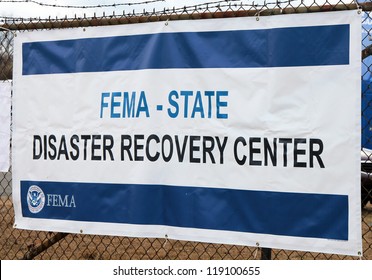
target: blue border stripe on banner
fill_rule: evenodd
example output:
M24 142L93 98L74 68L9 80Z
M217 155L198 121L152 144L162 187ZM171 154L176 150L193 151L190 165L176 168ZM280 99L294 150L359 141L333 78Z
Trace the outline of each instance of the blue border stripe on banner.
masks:
M329 65L344 65L349 63L349 44L350 36L349 25L331 25L325 26L291 27L260 30L247 30L196 32L165 33L68 40L23 43L23 75L66 73L95 72L150 69L168 69L215 68L245 68L268 67L312 66Z
M180 227L280 235L299 237L307 237L340 240L348 240L348 197L344 195L293 193L265 191L256 191L212 188L151 185L87 183L46 182L21 181L21 193L22 213L24 217L50 219L134 224L139 225L159 225ZM36 213L31 212L28 205L29 190L34 184L43 191L45 198L44 206L40 212Z

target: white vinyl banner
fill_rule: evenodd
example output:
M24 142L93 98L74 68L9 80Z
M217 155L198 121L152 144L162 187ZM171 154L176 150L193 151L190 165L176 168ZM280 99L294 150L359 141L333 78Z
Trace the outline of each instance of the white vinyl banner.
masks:
M10 165L10 127L11 123L10 119L11 111L11 82L0 82L0 172L8 172Z
M13 191L16 227L23 229L164 238L355 255L361 254L360 161L360 66L361 16L355 11L284 15L256 18L236 18L147 23L117 26L31 32L18 34L14 47L14 86Z

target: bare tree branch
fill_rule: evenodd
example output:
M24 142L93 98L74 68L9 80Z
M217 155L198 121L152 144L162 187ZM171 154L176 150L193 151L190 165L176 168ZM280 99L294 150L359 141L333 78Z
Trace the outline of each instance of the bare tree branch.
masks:
M363 50L362 51L362 60L363 60L369 56L372 55L372 45L371 45L367 47Z

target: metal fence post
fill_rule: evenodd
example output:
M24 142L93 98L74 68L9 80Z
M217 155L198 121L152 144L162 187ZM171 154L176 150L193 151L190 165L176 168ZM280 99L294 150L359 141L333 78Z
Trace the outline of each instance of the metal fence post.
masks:
M52 238L48 239L45 241L39 246L35 248L36 247L32 247L28 249L30 250L27 252L26 253L22 259L23 260L31 260L33 259L42 252L46 250L53 245L66 237L70 233L56 233Z

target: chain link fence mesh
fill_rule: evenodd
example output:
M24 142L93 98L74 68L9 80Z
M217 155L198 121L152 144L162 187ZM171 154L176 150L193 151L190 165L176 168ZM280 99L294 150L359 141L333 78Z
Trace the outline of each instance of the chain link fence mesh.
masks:
M102 259L106 260L111 259L178 259L182 260L197 259L219 260L224 259L261 259L263 250L259 247L250 247L163 239L137 238L75 234L21 230L13 228L14 220L14 213L12 201L12 182L11 171L4 173L0 173L0 224L1 228L0 247L0 259ZM339 10L360 9L363 14L362 27L362 36L363 64L361 76L362 84L362 132L372 130L372 98L368 99L372 94L372 47L368 48L372 43L372 4L371 0L361 3L356 1L331 3L327 1L316 0L312 1L290 1L248 5L234 1L219 1L200 5L149 12L144 11L139 14L134 12L117 15L113 14L108 16L75 18L51 19L32 18L28 19L0 17L0 81L8 81L12 79L13 38L17 32L31 32L37 30L125 24L173 20L181 20L252 16L257 17L291 13L325 12ZM362 149L365 159L361 160L361 167L367 179L361 182L361 193L363 205L362 216L363 258L372 260L372 184L369 179L372 171L372 156L368 150ZM347 256L273 249L271 253L271 258L284 260L291 259L355 259ZM372 139L367 138L362 140L372 144Z

